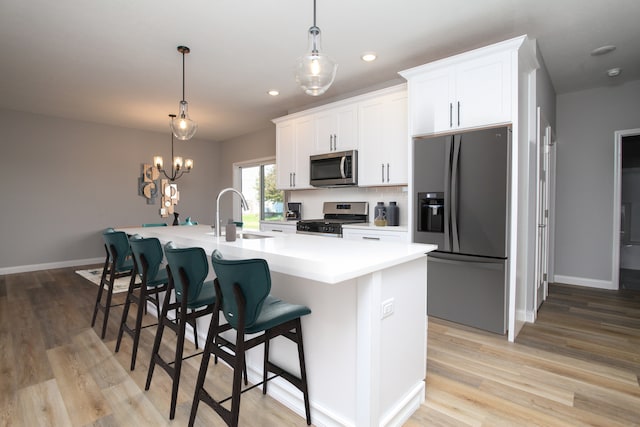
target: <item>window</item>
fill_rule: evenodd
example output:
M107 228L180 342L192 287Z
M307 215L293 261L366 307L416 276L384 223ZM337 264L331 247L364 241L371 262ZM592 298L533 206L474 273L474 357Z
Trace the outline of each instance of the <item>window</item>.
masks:
M249 210L242 212L243 229L248 229L259 230L259 220L280 220L284 219L284 192L276 189L276 168L273 160L244 165L240 167L241 173L241 190L249 205Z

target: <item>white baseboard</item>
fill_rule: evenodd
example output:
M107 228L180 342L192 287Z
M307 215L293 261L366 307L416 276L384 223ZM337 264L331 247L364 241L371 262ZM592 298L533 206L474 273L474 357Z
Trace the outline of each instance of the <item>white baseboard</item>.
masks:
M104 261L104 257L97 258L74 260L46 263L0 268L0 275L12 274L19 273L37 271L51 269L72 267L103 263Z
M617 290L618 288L610 281L585 278L569 276L559 275L555 275L553 279L553 283L560 283L596 288L611 290Z

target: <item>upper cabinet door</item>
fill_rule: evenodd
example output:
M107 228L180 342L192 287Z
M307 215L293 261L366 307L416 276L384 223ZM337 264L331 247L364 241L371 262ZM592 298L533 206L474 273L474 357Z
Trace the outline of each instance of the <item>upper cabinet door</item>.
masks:
M489 55L461 64L456 68L455 85L456 110L458 128L469 128L509 122L511 121L512 92L511 87L512 79L511 64L511 52L502 52L497 54Z
M311 188L309 177L309 165L310 147L313 136L313 121L311 116L281 121L276 124L276 185L278 189L283 190L306 189Z
M410 80L409 81L409 96L410 110L412 115L411 119L412 135L430 134L440 130L449 129L453 126L453 120L452 99L455 98L455 84L453 68L446 68L427 73Z
M289 120L276 123L276 185L278 189L285 190L293 189L293 180L296 167L295 133L294 120Z
M358 144L357 131L357 105L350 105L321 112L314 115L315 119L315 135L314 154L320 154L337 151L343 151L357 148Z
M408 152L407 113L407 101L406 90L402 89L395 92L362 102L359 106L359 124L360 130L358 186L369 186L406 185L408 181L408 170L407 166Z
M482 54L460 55L451 60L443 60L400 73L409 81L410 126L410 135L416 136L461 130L511 122L513 118L512 108L513 84L514 51L512 49Z

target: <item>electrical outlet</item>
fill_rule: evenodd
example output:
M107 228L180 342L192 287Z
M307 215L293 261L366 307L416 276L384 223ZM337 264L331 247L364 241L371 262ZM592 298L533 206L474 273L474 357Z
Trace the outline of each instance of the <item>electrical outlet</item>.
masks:
M381 311L381 318L385 318L393 314L394 310L394 299L392 298L382 302Z

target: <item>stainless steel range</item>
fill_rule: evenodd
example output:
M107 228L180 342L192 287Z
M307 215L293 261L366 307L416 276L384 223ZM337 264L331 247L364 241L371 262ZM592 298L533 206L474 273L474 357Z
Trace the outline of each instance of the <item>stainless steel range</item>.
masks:
M297 224L297 233L304 234L312 234L333 237L342 237L342 224L364 223L368 222L368 215L369 209L368 202L324 202L323 207L324 219L300 220Z

